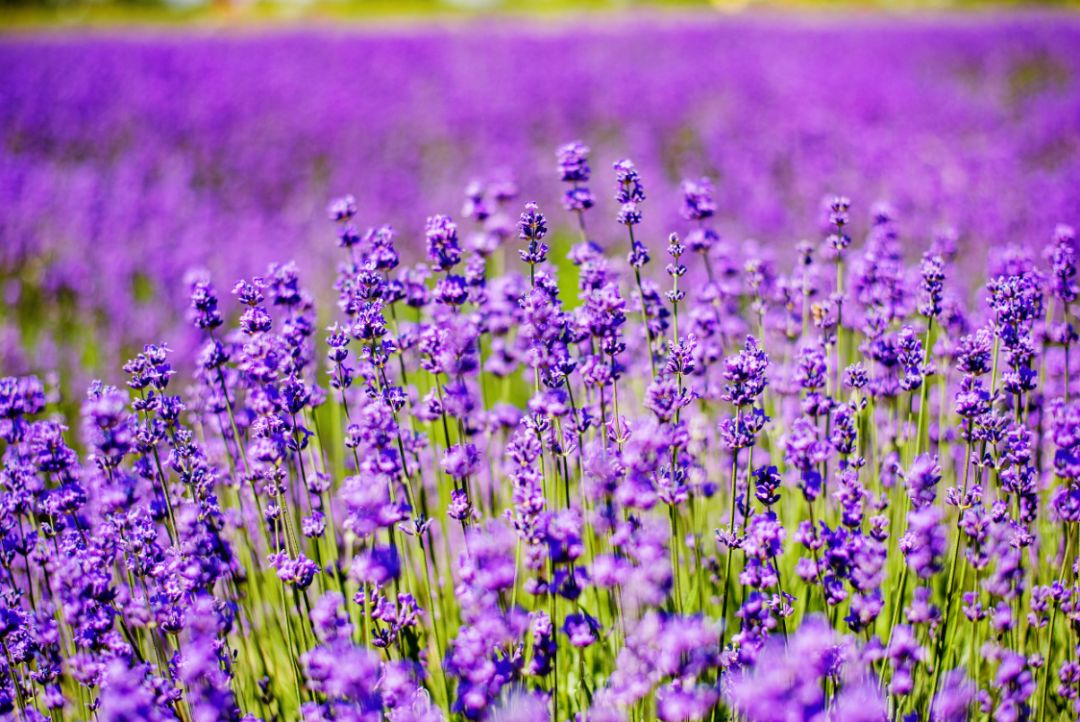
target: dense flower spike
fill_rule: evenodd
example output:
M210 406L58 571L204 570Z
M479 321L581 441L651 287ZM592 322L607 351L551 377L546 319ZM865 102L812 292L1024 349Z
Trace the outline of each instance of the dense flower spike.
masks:
M150 343L106 380L93 382L76 410L54 386L29 375L0 378L0 500L4 510L0 604L0 714L22 719L509 721L745 719L749 722L1007 719L1062 719L1074 714L1080 692L1075 642L1080 616L1080 404L1068 396L1076 280L1072 231L1061 225L1042 260L1015 248L992 260L984 294L945 271L965 262L952 233L938 234L918 265L907 267L896 213L876 205L865 223L845 196L826 199L818 242L800 242L787 260L754 243L734 247L707 224L723 222L723 193L704 178L683 183L665 250L644 230L642 174L629 160L615 163L617 218L588 227L590 148L576 141L556 151L567 214L551 219L504 181L469 184L460 226L443 214L428 217L423 238L400 246L390 226L356 227L360 200L347 196L329 204L328 246L341 256L332 288L337 305L324 334L299 264L279 263L236 283L223 302L203 270L188 274L185 313L204 345L197 355ZM560 233L577 234L564 259Z

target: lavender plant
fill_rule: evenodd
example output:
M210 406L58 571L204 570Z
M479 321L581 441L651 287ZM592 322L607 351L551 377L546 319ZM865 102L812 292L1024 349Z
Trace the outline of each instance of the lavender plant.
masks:
M1018 247L1002 255L977 290L956 272L961 257L952 234L937 235L918 264L908 264L896 212L836 195L825 200L826 222L791 254L732 250L712 227L718 208L708 178L685 182L679 220L665 242L640 230L647 195L641 171L628 159L594 175L588 146L561 146L553 178L565 184L560 222L506 184L469 185L460 219L434 214L425 224L422 260L411 261L389 225L364 228L352 196L331 202L327 246L337 245L336 309L321 316L294 263L276 264L220 293L207 275L190 275L187 316L202 345L188 360L163 343L146 345L110 381L91 384L77 416L66 417L52 384L27 375L0 380L2 540L0 714L11 720L491 720L845 722L1069 719L1079 714L1080 405L1070 393L1076 278L1075 234L1064 224L1053 229L1045 258ZM601 217L593 195L606 185L620 206L614 218Z

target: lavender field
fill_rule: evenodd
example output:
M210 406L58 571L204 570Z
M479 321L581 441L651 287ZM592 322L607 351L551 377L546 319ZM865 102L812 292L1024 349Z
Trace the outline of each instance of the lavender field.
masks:
M0 37L0 720L647 722L931 722L1080 719L1080 426L1076 225L1080 215L1080 21L1064 14L898 17L662 16L647 19L515 20L343 30L53 32Z

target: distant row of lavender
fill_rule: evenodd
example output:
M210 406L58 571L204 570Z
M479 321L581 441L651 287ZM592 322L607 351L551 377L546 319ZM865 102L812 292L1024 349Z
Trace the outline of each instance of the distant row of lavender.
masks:
M860 198L892 201L908 235L926 238L941 223L956 228L965 247L1041 242L1049 226L1080 202L1080 55L1080 25L1060 17L925 21L671 20L528 26L506 24L351 32L312 29L288 33L8 37L0 41L0 275L9 312L0 330L6 340L24 334L30 362L15 343L5 343L4 364L13 369L49 367L72 358L54 343L58 336L95 365L119 361L122 345L174 327L184 271L203 265L227 278L253 273L272 258L295 257L318 281L327 257L314 224L324 198L345 188L359 190L361 218L397 226L406 255L419 245L419 217L460 208L467 180L512 180L532 189L549 169L551 148L568 137L589 137L599 162L608 163L629 147L652 182L658 208L674 208L678 180L708 173L717 185L718 227L729 239L792 243L824 194L835 188L858 189ZM659 211L643 225L643 236L661 238L672 217Z

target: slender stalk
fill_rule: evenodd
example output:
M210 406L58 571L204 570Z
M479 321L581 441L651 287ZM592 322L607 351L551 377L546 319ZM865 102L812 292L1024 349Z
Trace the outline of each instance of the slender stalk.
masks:
M737 497L738 449L734 449L732 455L731 483L730 488L730 507L728 533L733 538L735 534L735 516ZM724 580L722 593L721 620L726 622L730 591L730 580L732 561L735 552L734 539L730 538L728 546L728 551L725 566ZM736 407L736 436L741 422L741 409Z
M948 636L952 613L953 594L952 592L956 570L960 555L961 544L963 533L961 528L965 499L967 494L971 451L972 444L969 437L966 447L964 476L955 532L956 536L952 553L952 559L946 587L945 596L946 604L942 627L936 646L934 657L934 670L926 710L926 718L929 719L933 697L936 693L944 661L942 657L944 649L944 643Z
M1055 647L1054 643L1055 629L1060 603L1054 600L1048 632L1047 650L1042 675L1042 691L1039 703L1039 722L1045 722L1048 703L1048 692L1053 674L1053 668ZM1071 537L1066 531L1065 536L1065 545L1061 562L1057 577L1058 583L1064 583L1071 545Z

